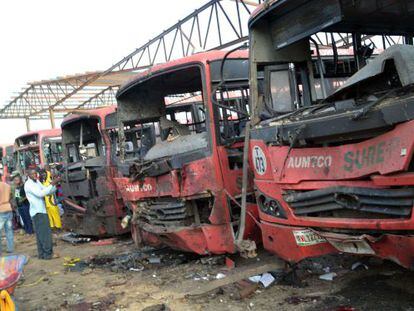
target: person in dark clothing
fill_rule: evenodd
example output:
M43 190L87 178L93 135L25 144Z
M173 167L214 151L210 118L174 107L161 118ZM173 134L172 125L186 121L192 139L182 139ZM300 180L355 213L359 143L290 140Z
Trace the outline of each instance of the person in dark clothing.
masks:
M30 215L30 207L29 202L26 197L26 194L24 188L24 184L20 175L16 175L13 179L14 191L14 202L16 206L23 223L23 227L26 234L32 234L34 233L32 221Z

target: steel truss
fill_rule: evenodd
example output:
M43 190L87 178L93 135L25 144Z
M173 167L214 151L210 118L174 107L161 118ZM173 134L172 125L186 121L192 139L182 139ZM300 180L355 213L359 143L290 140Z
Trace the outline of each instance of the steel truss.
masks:
M113 65L105 71L33 83L29 83L28 87L8 104L0 110L0 119L11 118L43 119L59 117L73 110L96 107L115 104L115 93L120 84L132 74L146 69L156 64L163 63L193 54L197 52L215 49L224 49L246 41L248 37L247 25L250 14L264 0L212 0L128 55Z
M348 33L332 33L323 32L312 35L312 37L318 44L320 48L332 49L332 48L334 42L338 49L348 49L353 47L353 38L352 34ZM396 44L412 44L412 39L406 37L398 36L382 35L384 36L376 35L361 35L361 43L365 45L370 45L374 48L380 50L384 50L389 47Z

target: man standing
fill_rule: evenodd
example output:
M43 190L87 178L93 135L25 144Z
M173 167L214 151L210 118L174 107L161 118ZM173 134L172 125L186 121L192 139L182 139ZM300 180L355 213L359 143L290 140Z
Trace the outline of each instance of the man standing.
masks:
M26 196L30 204L30 215L32 219L36 235L38 254L39 259L43 259L47 260L59 257L53 254L53 247L52 234L46 209L44 197L53 194L56 190L55 185L60 181L56 179L51 181L51 184L47 187L42 185L38 178L38 174L35 169L29 169L28 174L28 178L24 187L26 194Z
M13 238L14 240L12 221L13 215L11 205L10 203L11 199L11 190L10 186L6 183L2 181L1 174L0 175L0 254L2 253L1 240L1 233L4 227L5 231L7 244L7 252L11 254L14 250L14 243Z

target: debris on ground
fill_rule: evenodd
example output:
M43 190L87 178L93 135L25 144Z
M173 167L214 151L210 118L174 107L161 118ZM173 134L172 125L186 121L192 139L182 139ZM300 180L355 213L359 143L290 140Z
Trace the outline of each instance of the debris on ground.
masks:
M313 302L313 303L318 301L322 298L319 296L312 296L308 295L310 296L291 296L285 299L285 302L289 303L287 304L298 305L302 303L308 303Z
M199 255L189 254L185 254L165 249L155 249L147 247L138 251L129 251L124 253L113 255L99 255L93 256L83 262L91 269L100 268L107 269L113 272L123 272L127 271L140 272L155 265L161 267L167 266L171 267L199 259Z
M248 280L242 280L229 285L227 285L222 287L223 294L227 294L231 299L236 300L241 300L249 297L253 295L259 287L259 285Z
M259 281L265 288L269 287L275 280L275 278L271 275L273 274L268 273L264 273L261 277Z
M154 257L150 257L146 260L148 260L148 263L153 264L159 264L161 263L161 259L160 257L156 257L152 256Z
M88 269L88 264L83 261L79 258L75 257L64 257L63 260L64 258L63 266L65 267L65 271L68 272L79 272L83 273L83 272L87 267Z
M150 248L134 250L123 241L113 245L92 248L89 244L79 244L73 247L58 239L56 249L62 256L60 260L44 261L33 258L29 261L25 277L17 287L16 301L21 310L35 310L39 311L52 310L142 310L148 306L156 306L164 304L173 310L280 310L292 311L301 310L306 311L311 310L342 311L369 310L374 305L377 311L394 310L410 310L414 304L414 276L412 272L403 269L387 261L381 266L374 265L366 258L358 256L346 257L330 256L326 258L317 258L295 265L286 265L273 267L267 264L277 262L276 257L268 258L263 254L259 254L260 261L252 260L245 260L234 255L228 255L235 263L235 269L228 269L227 265L213 256L196 256L167 249L160 251ZM78 267L63 267L64 257L81 258L81 262L88 263L82 272L66 273L70 269ZM260 283L252 283L247 278L257 275L261 275L269 273L276 279L267 289ZM30 254L36 252L36 244L19 243L20 251ZM326 271L338 273L333 282L322 281L318 277ZM369 266L369 271L360 266L357 272L352 273L351 265L359 261ZM102 298L112 293L117 296L114 304L106 305ZM160 257L160 264L149 264L150 257ZM218 280L214 277L220 272L227 274L225 278ZM18 241L30 240L34 237L18 236ZM132 272L128 267L145 270L141 272ZM262 264L267 266L261 271L256 268ZM200 292L199 296L187 295ZM119 262L125 267L116 267ZM65 308L60 305L66 300Z
M225 278L227 276L223 273L219 272L216 276L215 278L218 280L221 279Z
M204 265L223 265L225 262L225 256L223 255L220 255L216 256L212 256L204 257L200 258L200 263Z
M231 258L227 257L225 259L225 263L226 267L230 270L235 268L236 264L235 266L235 260L234 262Z
M114 280L109 280L105 282L105 286L111 288L121 286L126 284L130 278L125 277L120 279Z
M64 261L63 265L67 267L69 266L73 267L77 264L76 263L80 262L80 258L74 257L75 258L69 257L63 257Z
M87 311L91 310L96 311L104 311L108 310L110 306L115 304L116 297L115 294L110 294L106 297L105 297L93 302L85 302L82 296L80 295L74 295L72 296L76 296L79 301L74 300L76 301L67 300L60 306L63 308L73 311Z
M369 269L367 265L360 262L355 262L353 265L352 263L351 270L353 270L353 271L358 269L359 268L365 268L363 269L367 270Z
M223 278L222 273L217 274L215 279L210 281L206 283L197 283L200 285L194 286L190 289L184 289L186 297L194 297L203 295L228 285L233 284L239 281L245 280L252 276L257 275L261 275L270 271L282 269L285 267L285 263L273 256L266 255L262 260L252 259L243 266L234 269L229 271Z
M156 305L150 306L143 309L142 311L171 311L171 309L165 304L158 304Z
M130 268L129 271L138 272L140 272L144 270L145 269L144 266L140 266L137 268Z
M142 262L145 257L141 252L131 252L118 255L104 255L94 256L86 261L86 262L90 268L102 268L111 270L112 272L131 271L143 271L144 269Z
M107 239L103 239L96 241L91 242L90 244L94 246L102 246L111 245L117 242L117 239L115 238L109 238Z
M195 281L201 281L201 280L205 281L209 281L212 277L210 274L205 272L203 273L195 272L197 273L192 273L185 276L185 279L193 279Z
M333 279L338 275L334 272L329 272L331 273L326 273L319 276L319 279L327 281L333 281Z
M249 278L250 281L254 283L260 283L262 284L264 288L266 288L276 281L275 277L270 273L267 272L261 275L257 275L250 277Z
M71 232L63 234L60 238L61 240L72 244L73 245L81 244L83 243L87 243L91 242L91 238L87 237L83 237L79 235L72 232Z

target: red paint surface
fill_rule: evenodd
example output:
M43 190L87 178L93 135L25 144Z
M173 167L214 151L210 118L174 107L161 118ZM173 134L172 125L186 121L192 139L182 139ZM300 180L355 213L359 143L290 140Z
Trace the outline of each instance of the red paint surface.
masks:
M260 176L255 169L255 185L260 192L279 201L286 212L287 219L278 218L259 211L264 247L289 261L296 262L308 257L318 256L338 251L328 243L324 243L313 246L298 247L291 232L293 227L298 228L312 228L323 231L333 232L337 229L341 229L351 236L365 230L375 231L377 235L383 234L383 238L376 242L370 242L371 247L375 250L375 256L392 260L408 268L413 268L413 245L414 237L406 231L414 232L414 213L408 218L395 219L338 218L295 216L287 203L283 200L283 194L288 190L314 190L337 186L380 188L410 186L414 185L414 172L407 171L413 158L414 148L414 142L412 138L414 131L414 120L399 125L389 132L356 144L349 144L333 147L309 148L293 148L287 157L289 146L266 146L263 141L252 140L250 148L250 163L253 168L252 150L256 145L263 150L267 165L265 173ZM295 167L303 166L298 159L312 156L316 157L331 158L330 165L320 165L316 162L308 167ZM351 171L349 157L350 151L354 156L354 161L358 152L360 161L353 162ZM288 162L297 159L296 165Z
M155 246L164 244L176 249L203 254L214 253L218 254L235 252L234 235L231 224L230 197L235 197L241 194L241 185L242 169L230 169L227 147L218 145L214 121L207 124L211 135L209 143L212 149L211 154L202 159L187 163L179 170L173 170L167 174L158 177L146 178L141 182L132 182L127 178L114 178L119 195L137 209L140 201L163 198L181 198L185 200L191 200L202 197L213 198L213 203L206 223L184 227L165 228L161 226L134 225L133 233L134 239L138 242ZM164 72L170 72L176 68L192 65L200 65L204 66L203 75L204 81L210 81L210 70L209 63L214 60L222 59L226 53L225 51L209 51L211 52L200 53L164 64L155 66L149 70L139 74L130 82L125 84L120 90L156 74L160 76ZM253 217L258 217L257 208L248 207L251 216L247 217L246 236L260 238L259 229ZM209 120L214 120L214 108L211 100L212 94L211 83L206 83L203 96L206 100L206 111L209 115ZM237 51L231 54L231 58L248 58L248 51ZM236 143L229 148L243 148L243 143ZM253 190L253 179L249 187Z
M265 248L285 260L291 262L297 262L306 258L322 256L328 254L341 253L328 242L307 246L298 246L293 235L293 230L305 230L307 227L300 227L286 226L262 222L261 227L263 235L263 243ZM414 235L407 235L385 234L380 237L367 237L362 239L367 242L374 252L377 257L393 261L402 266L409 269L414 269ZM341 239L344 241L355 239L354 235L343 234Z

